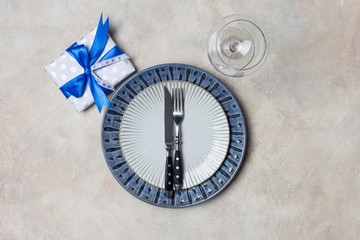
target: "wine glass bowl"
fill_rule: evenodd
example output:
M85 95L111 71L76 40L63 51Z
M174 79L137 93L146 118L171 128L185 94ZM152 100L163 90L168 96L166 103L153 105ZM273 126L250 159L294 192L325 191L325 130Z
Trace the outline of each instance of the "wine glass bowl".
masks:
M207 51L209 59L213 66L220 72L228 76L235 77L240 77L248 75L258 70L265 61L268 49L267 42L264 34L257 25L247 20L242 19L239 15L231 15L218 22L212 29L208 38Z

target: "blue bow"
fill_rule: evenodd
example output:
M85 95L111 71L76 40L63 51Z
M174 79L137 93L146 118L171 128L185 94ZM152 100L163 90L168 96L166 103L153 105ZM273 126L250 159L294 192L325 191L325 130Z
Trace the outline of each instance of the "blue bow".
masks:
M85 92L86 84L89 84L90 89L99 112L101 112L102 106L104 105L112 107L105 94L111 91L110 90L99 85L94 76L91 67L96 61L99 57L103 51L106 45L108 37L109 19L108 17L104 25L103 23L102 14L97 28L95 37L91 48L89 54L84 44L79 45L75 43L66 50L83 68L84 72L63 85L59 88L68 99L71 96L78 98L82 96ZM119 55L124 53L116 46L115 46L103 56L99 62L112 58Z

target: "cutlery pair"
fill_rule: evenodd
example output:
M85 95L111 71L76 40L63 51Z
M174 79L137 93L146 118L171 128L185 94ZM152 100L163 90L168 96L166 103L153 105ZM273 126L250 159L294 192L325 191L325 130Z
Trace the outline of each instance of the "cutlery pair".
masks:
M182 187L182 163L180 151L181 140L180 135L180 129L181 123L184 117L184 109L183 88L174 88L171 95L168 89L164 86L164 109L165 143L165 148L167 152L166 156L165 181L165 195L168 197L172 197L173 193L173 189L175 186L175 191L180 191ZM173 139L175 139L175 167L173 172L172 150L173 146ZM175 138L173 138L173 126L175 122ZM175 175L172 175L174 171Z

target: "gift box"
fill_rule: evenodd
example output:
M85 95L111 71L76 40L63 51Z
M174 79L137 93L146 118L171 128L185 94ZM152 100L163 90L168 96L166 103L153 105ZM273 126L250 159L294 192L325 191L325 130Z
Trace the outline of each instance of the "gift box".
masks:
M103 25L102 15L98 27L90 32L69 48L45 67L45 71L48 73L65 96L72 104L78 112L85 110L95 102L100 112L103 105L112 106L105 95L116 88L114 87L135 71L135 69L128 56L116 45L111 37L108 33L108 27L109 23L108 19Z

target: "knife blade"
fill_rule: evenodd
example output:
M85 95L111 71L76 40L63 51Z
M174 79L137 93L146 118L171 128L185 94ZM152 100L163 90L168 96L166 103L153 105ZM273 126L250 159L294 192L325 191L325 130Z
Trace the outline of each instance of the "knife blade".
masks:
M173 109L172 98L170 93L168 89L164 85L164 127L165 137L164 135L165 141L166 156L165 177L165 195L169 198L173 196L173 164L172 159L173 137Z

